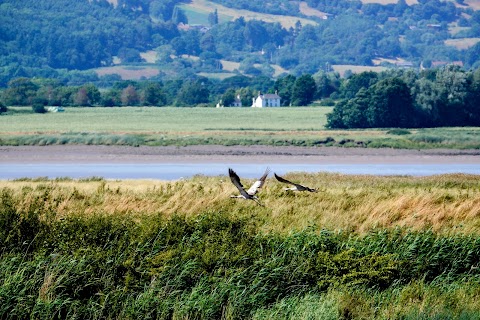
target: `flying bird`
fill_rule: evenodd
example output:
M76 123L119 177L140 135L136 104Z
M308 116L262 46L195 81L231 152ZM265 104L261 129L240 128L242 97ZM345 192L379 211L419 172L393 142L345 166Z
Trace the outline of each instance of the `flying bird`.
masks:
M279 176L275 173L274 174L275 178L279 181L283 183L286 183L294 186L290 188L286 188L283 190L289 191L287 190L294 191L302 191L317 192L317 190L303 185L292 182L286 179Z
M245 189L241 182L239 177L233 169L229 168L229 175L232 182L240 192L240 195L231 195L230 198L242 198L248 200L253 200L258 204L264 206L260 202L256 194L260 188L264 185L266 179L270 171L268 167L262 177L257 180L247 191Z

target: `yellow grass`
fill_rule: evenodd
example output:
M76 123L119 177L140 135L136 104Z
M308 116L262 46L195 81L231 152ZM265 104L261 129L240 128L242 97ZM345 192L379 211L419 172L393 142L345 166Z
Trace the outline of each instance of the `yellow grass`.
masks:
M388 68L380 66L366 66L346 65L332 65L333 70L338 73L343 77L346 71L350 70L354 73L359 73L367 71L372 71L379 72L387 70Z
M138 80L143 77L148 78L155 76L159 74L159 69L152 67L140 67L118 66L113 66L111 67L96 68L95 71L99 76L110 74L118 74L124 80Z
M152 50L147 51L139 54L147 63L155 63L157 58L157 54L156 51Z
M305 15L308 16L313 16L321 18L325 17L327 14L325 13L310 7L305 1L301 1L299 7L300 12Z
M229 78L236 75L235 73L219 73L205 72L201 72L197 74L200 76L222 80Z
M308 19L291 16L285 16L261 13L257 13L252 11L247 10L230 8L205 0L193 0L190 2L182 6L191 8L198 12L203 12L206 14L210 13L217 9L218 13L222 15L232 17L232 20L236 19L240 17L244 17L246 21L253 20L261 20L267 22L277 22L281 24L284 28L294 27L296 22L299 21L304 25L310 24L312 25L316 25L316 22Z
M225 60L221 60L223 70L230 71L238 70L240 65L240 63Z
M476 10L480 10L480 0L465 0L464 2L473 9Z
M463 50L467 49L474 46L474 45L480 41L480 38L463 38L461 39L451 39L445 40L445 44L451 46L455 47L456 49Z
M132 180L89 182L73 181L54 181L32 182L0 181L0 188L11 188L19 200L18 209L27 210L30 204L38 197L61 217L74 214L126 214L134 216L160 213L167 217L177 214L191 216L220 210L236 216L254 217L264 231L288 232L314 226L336 230L348 230L362 234L377 228L388 228L403 227L418 230L430 229L445 234L457 233L480 234L480 176L459 174L428 177L401 177L359 176L325 173L312 174L290 173L287 178L319 189L318 193L288 193L282 189L286 186L270 178L259 194L265 207L258 206L254 202L229 198L231 194L238 193L227 176L209 177L199 176L191 179L172 182L151 180ZM253 180L244 179L244 184L249 185Z
M112 4L116 7L118 4L118 0L108 0L106 1Z
M370 3L376 3L384 5L390 4L394 4L398 2L398 0L361 0L361 2L365 4ZM410 6L416 4L418 4L418 0L406 0L406 3Z
M401 63L407 61L404 59L400 58L392 59L382 58L378 58L376 59L372 59L373 64L375 65L379 65L384 62L385 62L393 64Z

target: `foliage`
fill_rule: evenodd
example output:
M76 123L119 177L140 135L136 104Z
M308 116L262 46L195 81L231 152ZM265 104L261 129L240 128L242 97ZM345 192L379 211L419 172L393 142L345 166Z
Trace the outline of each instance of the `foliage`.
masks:
M46 110L44 105L40 103L36 103L32 105L32 109L34 113L45 113L48 111Z
M148 185L139 191L139 184L129 186L129 182L96 180L87 181L51 180L11 182L0 190L0 300L0 314L2 318L12 317L67 318L74 314L82 318L103 318L134 317L168 319L174 314L186 318L218 319L227 314L232 318L299 318L303 314L381 318L393 318L418 315L439 316L479 315L477 257L480 251L479 234L438 234L423 228L417 231L389 227L372 229L363 233L326 229L317 225L295 230L290 227L281 232L273 230L265 232L260 225L272 227L292 214L270 215L267 209L234 202L228 198L229 189L221 193L223 197L212 202L211 195L222 189L220 178L197 177L186 181ZM374 189L404 196L405 190L410 190L412 198L418 197L418 188L430 188L430 192L424 191L424 196L462 192L479 186L476 177L447 176L424 179L400 177L377 178L375 184L366 177L327 175L315 178L337 189L368 187L366 203L379 194ZM312 195L320 199L326 197L325 204L359 207L362 203L355 203L354 190L340 198L333 193ZM286 205L278 196L281 186L272 185L263 196L267 202L276 201L278 209ZM166 201L172 210L186 209L185 214L167 214L158 209L158 205ZM302 196L288 197L306 211L312 201ZM395 210L395 200L387 197L390 209ZM203 201L203 206L195 206L193 201ZM332 220L338 222L338 213Z
M72 2L47 0L40 3L30 0L7 0L0 7L0 13L3 18L0 24L2 56L0 60L0 86L4 87L12 79L20 77L54 78L66 83L81 85L92 80L93 72L88 74L77 71L113 65L115 57L125 63L144 64L141 52L167 46L173 48L178 55L214 56L213 62L206 59L196 64L194 72L187 66L179 67L179 58L164 54L159 62L170 69L159 77L164 80L170 77L209 71L222 59L238 62L254 58L263 68L248 64L244 71L270 76L272 64L280 65L296 76L331 70L331 64L372 65L375 58L401 58L417 65L434 61L463 61L467 67L476 67L478 63L478 45L462 51L445 44L445 40L455 37L478 38L479 22L478 15L468 6L456 6L450 1L427 0L408 5L403 0L395 4L363 3L359 1L324 1L310 0L306 2L311 8L326 14L327 20L312 16L305 20L298 3L282 0L270 0L260 3L245 1L215 0L228 7L270 13L273 18L285 15L299 17L297 22L288 21L291 27L284 26L279 22L268 22L240 17L232 22L221 12L204 12L205 27L200 32L196 26L180 32L177 24L189 21L178 0L125 0L114 6L105 0ZM455 23L464 25L465 29L456 35L447 28ZM332 88L326 84L319 95L325 97Z
M315 96L317 90L315 81L311 75L307 74L301 76L296 79L292 89L291 103L296 106L305 106L311 103Z
M406 72L372 74L366 73L354 76L343 83L343 94L348 97L354 93L354 97L336 105L333 112L329 117L327 126L331 128L401 127L405 128L468 125L475 126L479 124L478 94L476 90L479 82L477 72L466 72L454 66L449 66L436 70L432 70L418 74Z

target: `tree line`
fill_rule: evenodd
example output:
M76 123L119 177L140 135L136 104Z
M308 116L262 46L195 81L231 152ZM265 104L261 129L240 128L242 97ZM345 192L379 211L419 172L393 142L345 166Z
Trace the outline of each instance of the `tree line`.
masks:
M243 107L251 106L253 98L262 93L277 93L281 98L282 106L307 106L318 100L320 105L334 106L333 110L328 116L327 127L332 128L417 127L456 126L480 126L480 70L466 71L453 64L442 68L419 71L404 69L385 71L380 73L368 72L353 74L346 78L340 78L338 74L321 72L299 76L287 75L274 80L264 76L250 77L239 75L219 81L201 77L182 80L152 81L118 81L108 88L100 88L92 83L76 86L69 86L47 79L18 78L10 81L7 88L1 91L2 110L6 111L6 106L18 105L67 106L165 106L190 107L194 106L213 107L220 101L226 106L230 106L236 98L240 97Z
M74 86L61 84L57 80L19 77L9 81L7 88L0 91L0 100L7 106L28 106L32 105L55 106L155 106L214 106L217 102L222 101L224 105L229 106L237 96L241 97L243 106L251 106L253 98L261 92L266 93L276 92L282 97L284 106L294 105L303 106L310 104L319 94L318 87L322 81L331 85L329 81L325 82L323 78L332 79L331 82L340 82L339 74L329 76L325 75L316 75L317 81L310 73L297 77L290 75L280 78L275 81L266 76L252 77L238 75L219 81L201 77L197 77L181 80L171 80L115 81L111 87L100 87L92 83Z
M472 71L465 71L456 66L451 65L437 70L426 70L419 73L408 71L394 71L379 73L367 72L352 76L342 83L343 89L339 90L344 96L335 106L333 112L328 115L328 128L337 128L411 127L468 126L480 126L480 70Z

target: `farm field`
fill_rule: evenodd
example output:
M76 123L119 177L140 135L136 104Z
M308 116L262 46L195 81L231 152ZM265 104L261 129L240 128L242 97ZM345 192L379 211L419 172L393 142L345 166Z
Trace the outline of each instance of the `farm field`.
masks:
M445 175L419 178L402 176L357 176L322 173L313 174L291 173L286 178L317 188L320 192L294 194L283 191L284 185L270 178L259 194L264 207L249 201L228 198L237 191L226 176L198 177L173 182L157 181L85 179L30 180L0 181L0 303L0 318L98 318L187 319L303 319L307 318L396 319L477 319L480 315L479 257L480 253L480 183L477 175ZM244 180L248 186L254 180Z
M359 73L369 71L379 72L384 71L388 69L387 67L377 66L367 66L347 65L332 65L332 67L334 71L339 73L342 78L347 70L349 70L355 73Z
M451 46L452 46L460 50L464 50L474 46L474 45L480 41L480 38L464 38L460 39L451 39L445 40L445 44Z
M472 127L453 128L403 129L328 130L326 130L326 114L332 111L331 107L296 107L255 109L251 108L214 108L132 107L102 108L81 108L71 107L60 113L35 114L29 107L13 108L1 118L6 120L0 128L0 145L57 145L68 144L154 146L177 145L268 145L291 146L332 146L377 148L381 147L411 149L443 148L456 149L480 149L480 129Z
M219 16L219 20L233 20L242 17L246 20L260 20L273 23L280 23L283 27L287 29L291 27L294 27L296 22L299 21L304 25L310 24L315 25L318 23L309 19L292 16L273 15L273 14L260 13L242 9L237 9L229 8L213 2L205 0L192 0L190 3L179 6L185 11L190 23L190 19L195 22L203 22L207 21L208 14L217 9Z

